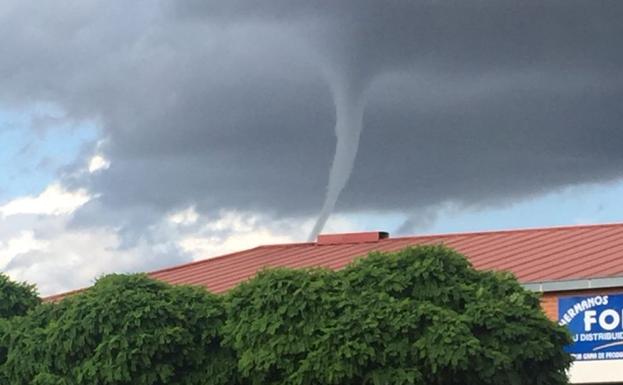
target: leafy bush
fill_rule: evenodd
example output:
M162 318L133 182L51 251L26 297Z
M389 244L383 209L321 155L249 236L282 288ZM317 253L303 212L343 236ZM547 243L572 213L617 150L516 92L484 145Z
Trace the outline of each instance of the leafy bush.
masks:
M91 289L55 304L43 305L25 317L13 319L2 343L9 348L8 357L2 369L9 383L13 385L37 384L41 385L116 384L151 385L162 384L181 385L228 384L233 375L233 361L226 350L220 347L218 331L224 320L224 310L222 299L200 288L173 286L138 275L127 276L113 275L100 279Z
M6 321L0 343L8 352L6 362L0 366L0 383L12 385L210 385L214 384L277 385L465 385L561 385L567 383L565 372L571 360L562 347L570 341L565 329L548 320L541 310L538 295L523 289L510 274L476 271L462 255L442 246L423 246L389 254L374 253L336 272L322 269L293 270L281 269L267 270L223 296L215 296L200 288L176 287L152 280L143 275L109 276L101 279L91 289L55 304L43 304L25 315Z
M38 295L34 285L30 285L25 283L18 283L13 281L6 275L0 273L0 340L2 340L7 327L8 320L13 317L25 315L29 311L33 309L39 305L41 301ZM0 366L5 362L7 354L7 348L4 344L0 343ZM0 371L0 384L4 384L7 382Z
M29 310L37 306L40 302L39 298L34 285L30 285L25 283L17 283L12 281L5 275L0 272L0 319L5 318L9 318L15 316L24 315Z
M443 385L476 384L509 384L554 385L567 383L565 371L571 360L561 347L570 341L565 330L548 320L541 310L537 295L523 289L510 274L475 271L464 257L445 247L431 246L408 249L394 254L373 254L337 272L316 269L297 271L279 269L266 271L250 282L241 285L229 294L229 315L224 331L225 341L239 353L239 371L251 384L396 384L434 384Z

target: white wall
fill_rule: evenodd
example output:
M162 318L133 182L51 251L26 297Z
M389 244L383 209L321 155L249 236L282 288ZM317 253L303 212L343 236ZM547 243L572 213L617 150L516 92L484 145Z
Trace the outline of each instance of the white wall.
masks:
M603 361L580 361L573 363L570 369L569 374L570 383L575 384L615 383L623 382L623 360L607 360Z

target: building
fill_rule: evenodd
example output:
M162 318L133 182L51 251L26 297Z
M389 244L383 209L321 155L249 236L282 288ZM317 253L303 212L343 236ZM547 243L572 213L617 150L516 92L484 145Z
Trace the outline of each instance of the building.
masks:
M371 251L396 251L409 246L442 243L466 255L477 269L512 271L526 288L542 293L542 309L552 319L568 326L577 342L568 349L577 358L570 372L571 382L581 384L623 384L623 224L614 224L451 234L392 238L386 232L374 232L320 235L316 242L272 245L266 245L218 257L163 269L149 273L151 277L174 284L189 284L205 286L213 292L223 292L254 275L260 269L266 267L321 267L339 269L358 257L364 256ZM55 301L68 293L48 298Z

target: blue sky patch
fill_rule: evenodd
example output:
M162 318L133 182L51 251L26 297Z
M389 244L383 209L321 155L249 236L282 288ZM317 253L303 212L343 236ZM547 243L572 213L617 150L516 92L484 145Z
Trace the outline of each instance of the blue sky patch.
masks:
M94 124L88 122L77 124L64 120L61 112L50 106L40 105L29 109L20 111L14 110L0 109L0 202L24 195L35 194L39 192L56 179L60 170L75 161L85 146L97 140L98 132Z

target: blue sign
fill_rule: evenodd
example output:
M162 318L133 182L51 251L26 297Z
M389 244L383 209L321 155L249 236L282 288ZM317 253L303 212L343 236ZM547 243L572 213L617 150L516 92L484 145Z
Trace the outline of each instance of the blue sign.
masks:
M567 347L566 351L572 354L576 361L597 360L623 359L623 293L614 295L606 295L565 297L559 298L558 304L559 314L559 324L568 327L573 339L573 343Z

